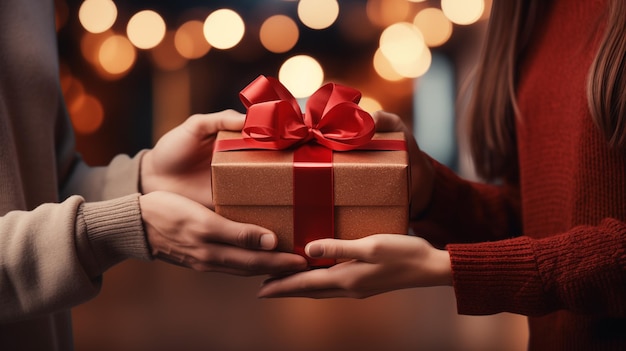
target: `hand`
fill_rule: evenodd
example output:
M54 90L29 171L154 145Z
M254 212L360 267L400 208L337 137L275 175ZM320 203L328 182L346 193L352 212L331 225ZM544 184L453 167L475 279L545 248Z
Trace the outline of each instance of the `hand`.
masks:
M390 291L407 288L452 285L452 275L449 255L447 251L434 249L425 239L413 236L393 234L378 234L355 240L321 239L310 243L304 248L308 256L318 258L349 259L326 269L317 269L299 273L286 277L267 280L258 293L258 297L304 297L319 298L342 297L363 298Z
M173 192L185 196L210 208L213 206L211 184L211 162L214 143L216 133L221 130L241 130L246 116L233 110L225 110L217 113L193 115L180 125L167 133L157 142L154 148L146 153L142 159L141 168L141 190L145 194L158 190Z
M293 254L271 251L276 247L277 237L270 230L254 225L234 222L220 216L204 206L185 197L172 193L157 191L140 197L140 205L148 242L153 256L167 262L201 271L211 271L239 275L278 274L306 270L307 263L304 257Z
M414 218L424 211L430 202L433 191L435 174L432 164L428 158L420 150L414 137L411 132L397 115L382 111L377 111L372 115L376 124L376 130L379 132L404 132L408 147L410 167L410 183L411 195L410 218Z

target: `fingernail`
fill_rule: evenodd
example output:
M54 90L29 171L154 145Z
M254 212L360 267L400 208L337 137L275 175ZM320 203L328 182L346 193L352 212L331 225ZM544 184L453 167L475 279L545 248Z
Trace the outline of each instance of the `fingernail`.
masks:
M322 256L324 252L323 247L322 245L311 244L307 246L306 247L306 254L310 257L318 257Z
M262 249L271 249L275 248L276 244L276 240L273 234L263 234L260 239L260 245Z

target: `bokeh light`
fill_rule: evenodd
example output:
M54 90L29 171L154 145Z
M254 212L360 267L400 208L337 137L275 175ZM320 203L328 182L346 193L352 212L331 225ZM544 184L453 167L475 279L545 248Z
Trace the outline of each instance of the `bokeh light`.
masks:
M161 43L151 50L151 56L156 66L160 69L166 71L172 71L177 70L185 66L187 62L187 59L179 54L174 45L175 35L174 31L168 31Z
M158 45L165 36L166 28L165 22L159 14L151 10L143 10L132 16L127 25L127 35L132 44L138 48L143 49L150 49Z
M106 31L99 34L94 34L89 32L85 32L81 38L80 43L80 49L83 56L88 62L95 66L99 66L99 54L100 48L103 42L108 38L113 35L114 35L112 31Z
M296 98L304 98L309 96L317 90L322 84L324 80L324 72L319 62L310 56L306 55L298 55L290 58L283 63L279 70L279 80L292 94Z
M175 48L181 56L190 59L196 59L205 55L209 52L211 47L204 37L203 28L203 22L196 20L192 20L186 22L179 27L175 34L174 41Z
M424 48L421 52L420 56L413 62L404 62L400 63L392 62L392 66L394 70L404 77L409 78L416 78L421 76L427 72L430 67L432 60L432 54L428 48Z
M117 18L117 8L113 1L109 0L86 0L80 6L78 15L80 23L88 32L95 33L101 33L111 28Z
M479 20L483 14L485 7L484 0L441 0L441 7L443 12L451 22L461 25L467 25L472 24Z
M77 79L69 73L63 73L62 71L61 78L61 85L64 97L66 101L70 102L76 100L81 97L85 94L85 90L83 85L81 81Z
M448 41L452 34L453 26L451 22L440 9L434 8L426 8L417 13L414 19L413 24L422 32L426 45L430 47L437 47L442 45Z
M245 30L245 25L243 20L235 11L228 9L220 9L211 13L204 22L203 32L206 39L210 45L218 49L229 49L237 45L243 37Z
M132 44L125 36L119 35L112 35L103 41L99 49L98 60L102 69L112 78L123 75L131 69L136 60L136 51Z
M298 40L299 36L299 31L296 23L290 17L283 15L274 15L265 20L261 26L259 34L262 45L268 50L275 53L283 53L288 51L294 47Z
M403 79L404 77L397 72L392 66L391 62L385 57L379 47L376 51L374 55L373 62L374 68L377 74L384 79L393 82L398 81Z
M371 97L366 96L362 96L362 97L359 103L359 106L364 110L371 114L372 113L376 111L382 110L382 105L375 99Z
M298 16L302 23L308 27L314 29L324 29L330 27L336 20L339 14L339 5L337 0L300 0L297 8Z
M84 94L68 102L68 112L74 128L77 133L82 134L91 134L98 130L101 126L104 120L104 110L100 101L94 96L87 94Z
M410 64L416 62L419 58L423 50L426 48L423 36L417 27L410 23L404 22L399 22L387 27L382 33L380 37L380 48L383 54L393 65L397 64L402 65Z
M409 2L405 0L368 0L366 7L367 15L372 23L382 28L390 26L394 23L406 20L409 13Z

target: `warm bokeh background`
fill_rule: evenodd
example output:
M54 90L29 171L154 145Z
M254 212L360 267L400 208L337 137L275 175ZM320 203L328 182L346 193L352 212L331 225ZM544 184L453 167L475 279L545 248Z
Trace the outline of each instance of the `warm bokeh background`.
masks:
M476 61L491 1L479 0L206 0L144 0L122 1L100 0L56 0L62 83L70 114L76 130L78 149L90 165L105 165L116 153L134 154L141 149L151 147L157 138L192 114L233 108L244 112L237 93L260 74L277 77L296 95L304 99L324 82L333 81L351 86L363 92L362 108L371 111L381 108L398 114L413 128L422 148L466 177L473 178L462 139L455 138L461 126L468 75ZM105 273L103 289L99 296L73 310L76 350L390 350L525 350L527 334L525 318L509 314L477 317L457 315L452 288L417 289L393 292L363 300L335 299L322 301L299 299L259 300L254 296L263 277L247 278L196 272L158 262L128 261Z

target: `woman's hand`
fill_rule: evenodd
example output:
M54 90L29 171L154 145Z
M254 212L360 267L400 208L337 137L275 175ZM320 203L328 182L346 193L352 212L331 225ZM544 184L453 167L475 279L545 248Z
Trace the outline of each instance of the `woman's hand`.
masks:
M277 236L267 229L254 225L234 222L220 216L204 206L185 197L170 192L156 191L140 197L140 207L148 241L153 256L167 262L201 271L211 271L239 275L281 274L304 270L308 267L305 258L298 255L272 251L277 245Z
M449 255L447 251L436 249L423 239L418 237L395 234L378 234L354 240L323 239L311 242L305 248L306 255L316 258L348 259L327 269L317 269L298 273L286 277L269 279L261 288L258 297L304 297L319 298L342 297L363 298L398 289L452 285L452 276Z
M145 194L158 190L173 192L187 197L208 207L212 207L211 172L211 162L215 137L218 131L223 130L238 131L242 129L246 116L234 110L225 110L217 113L193 115L180 125L167 133L156 143L155 147L143 156L141 166L141 191Z
M411 195L410 218L415 218L424 211L430 202L433 191L435 173L431 162L419 148L415 139L411 132L403 122L400 117L394 114L382 111L377 111L372 116L375 120L377 132L404 132L408 146L410 169L410 187Z

